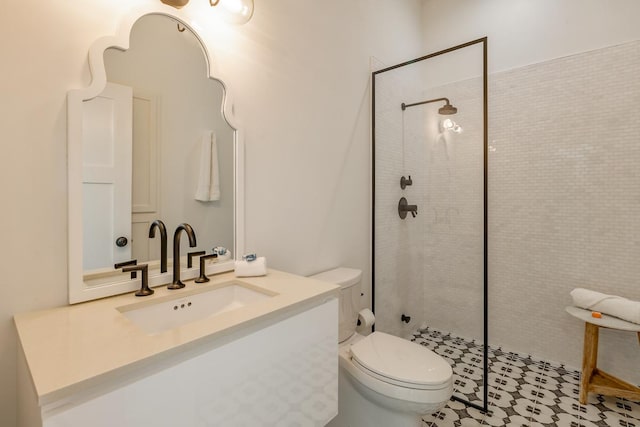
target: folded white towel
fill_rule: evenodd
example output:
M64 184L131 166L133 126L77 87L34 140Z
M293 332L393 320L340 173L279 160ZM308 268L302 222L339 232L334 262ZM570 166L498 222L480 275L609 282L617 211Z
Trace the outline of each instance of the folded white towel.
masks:
M575 306L582 308L607 314L634 323L640 324L640 302L634 301L618 296L605 294L581 288L576 288L570 292Z
M267 274L266 257L259 257L253 261L235 261L235 273L236 277L244 277L263 276Z
M205 202L220 200L219 173L218 155L216 133L209 131L203 134L201 145L200 167L198 185L194 199Z

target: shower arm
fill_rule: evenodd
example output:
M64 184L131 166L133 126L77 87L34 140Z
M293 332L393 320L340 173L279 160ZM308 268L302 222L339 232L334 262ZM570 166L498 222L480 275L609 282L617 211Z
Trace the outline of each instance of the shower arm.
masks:
M450 102L448 98L438 98L424 101L410 104L401 103L401 109L404 111L406 108L419 105L441 101L445 101L447 105L451 103Z

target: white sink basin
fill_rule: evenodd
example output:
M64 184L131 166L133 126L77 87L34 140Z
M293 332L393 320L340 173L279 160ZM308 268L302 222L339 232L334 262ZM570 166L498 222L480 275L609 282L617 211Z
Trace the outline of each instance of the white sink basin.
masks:
M118 307L119 311L136 325L149 334L155 334L199 320L214 316L256 303L277 295L264 290L260 290L238 281L231 281L213 289L205 290L198 290L174 296L170 295L152 300Z

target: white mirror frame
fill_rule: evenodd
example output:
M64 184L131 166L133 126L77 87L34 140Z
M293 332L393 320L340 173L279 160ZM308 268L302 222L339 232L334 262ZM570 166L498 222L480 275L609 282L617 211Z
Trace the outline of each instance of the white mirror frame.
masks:
M104 51L109 48L128 49L131 30L136 21L145 15L152 14L164 15L177 21L192 32L200 42L207 65L209 78L219 80L224 89L222 104L222 113L227 122L235 130L234 135L234 246L232 256L237 257L244 253L244 144L243 133L234 115L231 93L224 78L216 71L204 41L195 29L179 16L179 11L163 4L149 7L135 9L125 18L115 36L98 38L89 49L88 61L93 79L87 88L70 90L67 97L68 196L68 275L69 303L72 304L134 291L140 288L140 278L131 280L116 279L113 283L89 286L84 280L83 261L83 193L82 189L83 169L82 111L83 102L96 97L104 90L107 80L104 58ZM207 267L207 274L214 274L233 270L235 264L233 260L213 264ZM170 272L149 278L149 286L156 286L171 282ZM191 271L183 271L182 278L187 279L199 276L193 268Z

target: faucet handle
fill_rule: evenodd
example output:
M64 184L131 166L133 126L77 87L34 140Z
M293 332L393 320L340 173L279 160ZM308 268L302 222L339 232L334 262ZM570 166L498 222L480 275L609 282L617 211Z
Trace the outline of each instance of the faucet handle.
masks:
M133 260L126 261L114 264L114 269L119 269L123 267L133 265L137 265L137 259L133 259ZM131 274L131 279L135 279L137 276L136 271L132 271ZM130 271L132 270L128 270L126 271Z
M204 283L210 281L210 280L206 275L205 273L206 269L206 265L205 267L206 260L219 257L218 256L217 252L212 254L202 256L199 258L200 276L196 279L195 280L196 283Z
M141 280L141 287L135 294L135 296L146 296L151 295L155 292L149 288L148 283L148 264L141 264L139 265L127 266L122 268L122 272L130 272L135 273L135 271L141 271L142 275Z
M400 182L401 189L405 190L404 189L408 186L410 186L413 184L411 176L409 174L408 178L404 178L406 177L402 176Z
M187 255L187 266L188 268L192 268L193 264L193 257L205 255L204 254L207 252L203 251L195 251L193 252L189 252Z

